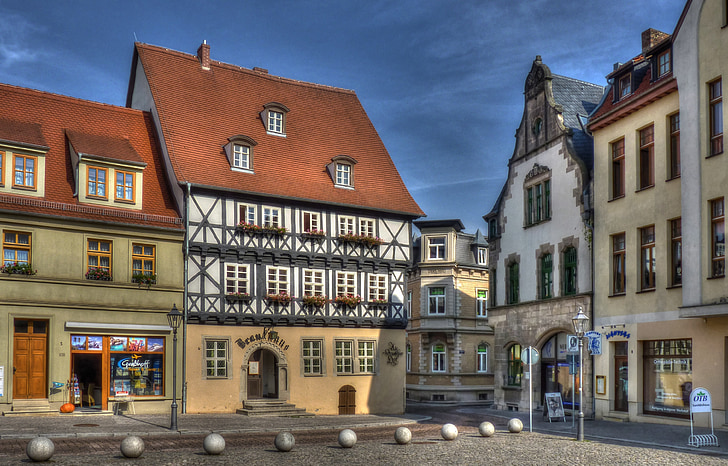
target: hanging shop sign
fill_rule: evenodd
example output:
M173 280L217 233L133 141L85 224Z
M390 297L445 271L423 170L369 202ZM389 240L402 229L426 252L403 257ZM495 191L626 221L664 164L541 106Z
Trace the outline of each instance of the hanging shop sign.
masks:
M590 331L585 333L585 335L589 340L588 346L589 352L593 355L602 355L602 333L595 331Z

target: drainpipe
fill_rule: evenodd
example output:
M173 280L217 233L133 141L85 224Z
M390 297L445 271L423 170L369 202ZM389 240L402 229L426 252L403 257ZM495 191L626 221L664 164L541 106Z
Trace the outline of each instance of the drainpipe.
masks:
M184 261L184 277L183 306L182 304L184 319L183 317L182 348L182 379L183 383L182 392L182 396L181 413L186 413L187 389L186 371L187 363L187 354L186 350L187 346L187 327L188 309L187 305L188 301L188 267L189 245L189 218L190 184L191 183L187 182L187 192L185 200L185 232L184 253L183 257Z

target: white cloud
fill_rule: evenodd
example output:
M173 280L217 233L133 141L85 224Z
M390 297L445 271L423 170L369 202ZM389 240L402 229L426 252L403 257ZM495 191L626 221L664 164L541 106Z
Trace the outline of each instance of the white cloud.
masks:
M28 21L20 15L0 11L0 30L12 32L0 35L0 66L14 66L20 64L32 63L41 59L42 52L31 45L30 39L43 29Z

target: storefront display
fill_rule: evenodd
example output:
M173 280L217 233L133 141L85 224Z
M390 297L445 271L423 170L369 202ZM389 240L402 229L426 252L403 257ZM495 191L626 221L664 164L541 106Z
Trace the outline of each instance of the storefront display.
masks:
M692 389L692 339L683 340L668 340L648 341L644 342L644 413L689 418L689 396Z

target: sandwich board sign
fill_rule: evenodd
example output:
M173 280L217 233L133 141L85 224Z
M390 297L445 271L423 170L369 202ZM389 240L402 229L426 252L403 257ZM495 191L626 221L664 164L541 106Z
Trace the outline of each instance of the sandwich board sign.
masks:
M705 446L719 446L717 438L713 433L712 402L710 392L701 386L692 390L690 394L690 408L691 434L689 438L688 445L696 447ZM695 435L693 429L693 417L694 413L708 413L710 418L711 434Z

